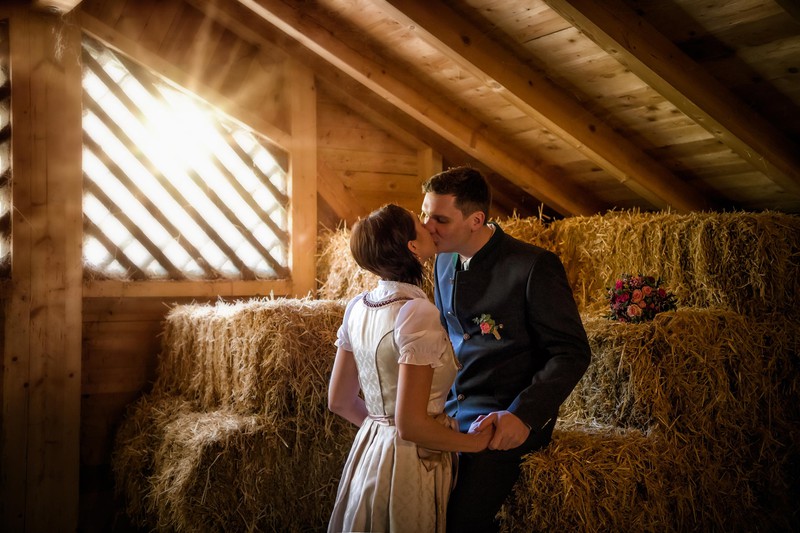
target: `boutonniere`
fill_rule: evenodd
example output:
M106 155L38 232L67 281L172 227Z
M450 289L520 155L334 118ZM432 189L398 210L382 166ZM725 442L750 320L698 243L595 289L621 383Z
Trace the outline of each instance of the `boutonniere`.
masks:
M481 314L480 317L474 318L472 321L478 324L482 335L493 334L496 339L500 340L501 337L499 331L503 326L502 324L497 324L490 314Z

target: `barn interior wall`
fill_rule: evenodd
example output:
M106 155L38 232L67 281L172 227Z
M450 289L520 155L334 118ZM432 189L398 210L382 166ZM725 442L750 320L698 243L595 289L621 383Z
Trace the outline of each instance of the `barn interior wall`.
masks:
M81 299L80 426L71 430L79 434L79 455L78 478L61 484L64 491L78 490L78 531L107 531L118 527L124 518L114 496L110 463L115 431L127 408L150 387L155 375L163 320L171 305L193 301L214 301L217 295L200 291L201 296L172 297L167 286L159 296L158 290L149 289L144 296L104 295L87 289L92 283L84 280L84 295ZM419 148L409 146L321 91L317 107L318 219L321 226L335 227L343 220L349 223L387 201L394 201L411 209L418 209L420 176L435 168L436 154L421 156ZM240 119L252 117L257 126L267 124L269 131L289 131L291 114L284 110L289 99L274 78L285 76L284 66L262 50L255 59L224 32L217 37L216 51L226 47L239 52L247 67L240 64L236 69L239 81L254 75L267 90L258 94L252 90L237 93L236 108ZM144 47L152 43L141 34L142 25L120 15L119 30L128 39L139 39ZM0 316L5 327L0 333L0 348L6 361L8 332L23 324L6 324L9 314L4 304ZM178 47L162 45L158 53L180 65L188 59ZM32 281L14 278L3 286L1 297L6 305L12 298L12 286ZM26 490L35 488L37 481L26 473ZM199 22L187 14L185 34L190 31L190 24ZM314 250L306 250L303 261L314 257ZM226 85L218 80L215 90L226 91ZM14 179L27 180L26 174L18 173ZM4 364L3 389L8 385ZM373 180L381 184L377 189L369 185ZM13 489L4 485L4 494ZM168 1L158 7L166 10Z

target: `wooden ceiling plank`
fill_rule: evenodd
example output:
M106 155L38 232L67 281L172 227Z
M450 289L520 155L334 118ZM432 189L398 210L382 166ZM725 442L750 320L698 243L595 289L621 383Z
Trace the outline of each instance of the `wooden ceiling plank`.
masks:
M708 207L698 192L647 155L637 146L580 105L578 101L551 82L547 77L531 68L493 40L482 30L442 3L419 0L380 0L395 17L414 27L417 34L448 57L480 79L491 89L500 94L531 117L540 122L570 145L656 206L662 208L671 207L684 212Z
M493 138L486 130L485 126L472 127L456 117L464 115L464 111L454 105L434 104L419 90L400 81L403 76L393 71L391 66L379 63L367 58L337 38L331 30L320 25L308 15L309 8L308 3L294 8L281 1L273 0L238 0L246 7L333 65L343 71L464 151L517 183L522 188L543 199L563 214L593 214L602 210L604 206L594 200L590 192L550 179L534 169L532 162L508 149L507 144Z
M738 98L669 40L622 2L618 0L545 0L551 7L584 32L602 48L625 65L682 111L791 194L800 196L800 150L761 116Z
M150 15L147 21L145 29L142 34L141 42L147 49L158 50L167 36L180 9L181 5L178 1L162 1L155 2L149 12Z
M265 47L274 47L301 60L313 70L319 82L324 82L324 88L339 102L362 114L364 119L385 130L409 146L420 145L423 151L429 146L440 155L436 157L460 164L469 164L480 169L487 177L491 176L493 187L499 175L453 144L338 69L283 33L264 31L264 23L254 19L250 10L239 4L225 4L225 9L214 11L200 0L185 0L199 9L205 9L206 15L216 17L218 22L248 41L261 44ZM521 200L540 205L542 201L529 190L518 189L513 205L506 206L507 214L511 213ZM329 217L336 209L320 194L319 199L320 213L326 212ZM422 181L442 169L438 166L436 172L430 172L426 163L421 165L418 173ZM343 210L343 216L334 215L343 220L354 217ZM333 228L339 223L332 219L326 225ZM342 191L324 191L334 197ZM320 180L320 187L328 187L327 182ZM321 222L326 215L320 214ZM339 209L346 206L340 204Z

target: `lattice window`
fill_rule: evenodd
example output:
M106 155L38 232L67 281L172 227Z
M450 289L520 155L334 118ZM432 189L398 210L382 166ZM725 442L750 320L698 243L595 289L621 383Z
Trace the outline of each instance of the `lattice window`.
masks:
M0 21L0 278L10 278L11 248L10 244L11 226L11 179L10 148L11 141L10 106L9 46L8 40L9 34L7 21Z
M84 136L83 163L84 179L84 259L88 276L132 279L276 279L288 277L287 154L270 144L267 140L234 122L205 102L145 70L136 63L90 39L83 38Z

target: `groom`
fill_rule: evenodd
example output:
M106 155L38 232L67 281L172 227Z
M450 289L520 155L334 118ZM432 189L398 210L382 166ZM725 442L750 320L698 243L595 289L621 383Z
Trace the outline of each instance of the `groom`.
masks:
M457 482L449 501L446 530L453 533L486 532L498 530L495 516L519 477L521 457L549 444L560 406L585 372L591 359L588 341L561 263L556 254L506 235L498 225L486 223L492 196L482 173L468 167L456 167L432 176L423 186L425 196L422 207L423 221L438 247L435 268L435 301L461 366L446 404L446 411L458 421L461 432L495 412L495 434L485 452L460 454Z

